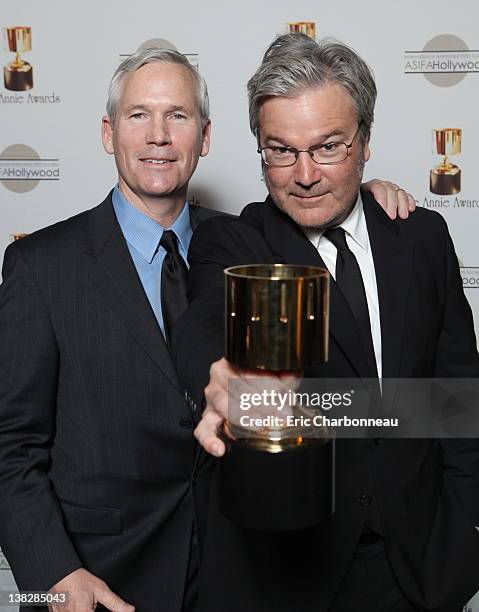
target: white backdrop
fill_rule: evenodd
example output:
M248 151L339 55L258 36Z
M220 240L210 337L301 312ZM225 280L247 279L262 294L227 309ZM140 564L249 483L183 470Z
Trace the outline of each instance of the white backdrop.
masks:
M479 254L476 247L479 209L479 182L475 144L479 139L476 98L479 84L479 35L478 30L479 6L476 0L464 0L453 5L447 0L378 0L319 3L308 0L259 2L244 0L240 3L145 0L138 2L83 0L24 0L20 3L3 3L0 27L31 26L32 50L22 55L33 67L33 90L20 92L9 91L0 79L0 254L15 234L28 233L99 203L115 182L114 161L103 152L100 140L100 121L105 105L107 84L122 55L127 55L151 38L166 39L197 62L209 85L213 122L212 149L207 158L201 160L190 191L204 205L238 213L245 203L265 196L255 142L248 129L245 87L268 43L279 33L287 32L289 22L314 21L318 37L332 35L350 44L371 64L376 76L379 93L371 145L373 158L367 163L365 176L393 179L414 194L419 204L435 208L447 218L463 270L463 281L479 328ZM462 169L461 193L444 197L429 192L429 170L441 160L432 150L432 129L453 128L462 129L462 152L450 160ZM53 181L10 181L12 168L17 172L40 171ZM0 46L1 64L5 67L15 55ZM38 158L42 161L14 162L16 157ZM418 70L448 74L409 74Z

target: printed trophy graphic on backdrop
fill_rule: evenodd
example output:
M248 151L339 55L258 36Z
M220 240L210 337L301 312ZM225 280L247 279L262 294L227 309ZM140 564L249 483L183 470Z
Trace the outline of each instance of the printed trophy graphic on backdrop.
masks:
M4 66L4 85L6 89L13 91L25 91L33 88L33 71L32 66L21 58L21 53L31 51L32 47L31 38L31 27L16 26L4 28L5 43L7 50L16 54L15 59L6 66Z
M315 22L311 21L302 21L298 22L294 22L288 23L289 32L300 32L314 39L316 36L316 26Z
M461 192L461 171L459 167L450 162L449 156L461 154L462 130L457 128L442 128L433 130L433 149L434 153L443 156L443 160L430 171L430 191L435 194L442 195L452 195Z

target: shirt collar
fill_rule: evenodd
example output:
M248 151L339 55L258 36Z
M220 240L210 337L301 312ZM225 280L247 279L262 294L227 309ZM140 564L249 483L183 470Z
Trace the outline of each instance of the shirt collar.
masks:
M368 246L368 236L366 223L361 196L359 193L358 195L355 206L348 217L340 225L345 231L363 250L367 250Z
M186 257L192 235L192 231L190 223L188 202L186 202L180 214L170 228L165 228L135 207L127 200L120 190L117 185L114 189L112 197L113 205L117 219L123 234L128 243L136 249L145 260L151 263L156 252L162 235L165 229L173 230L178 238L180 252Z
M338 227L342 227L349 236L363 249L367 251L368 249L368 234L361 195L359 192L358 194L356 202L351 212L348 216ZM314 228L302 228L305 234L312 243L317 247L322 237L325 230L321 230Z

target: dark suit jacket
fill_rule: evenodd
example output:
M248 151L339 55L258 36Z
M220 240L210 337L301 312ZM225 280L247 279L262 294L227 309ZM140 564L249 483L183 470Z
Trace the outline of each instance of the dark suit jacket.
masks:
M476 440L389 439L338 440L336 450L336 513L327 524L311 530L279 534L248 531L228 522L218 511L215 489L212 494L200 593L202 612L216 612L227 608L231 612L243 610L263 612L325 610L330 604L351 559L364 524L369 520L378 521L395 574L408 598L417 608L444 612L458 609L479 587L479 535L473 527L479 524L479 449ZM392 222L368 194L363 194L364 208L376 272L381 322L383 378L479 377L479 365L471 312L463 293L457 260L444 220L437 214L420 208L406 221ZM267 198L266 202L247 205L239 220L218 218L201 225L190 246L190 276L192 305L176 325L176 345L179 373L198 398L208 378L208 363L223 354L224 267L243 264L276 262L325 266L319 255L302 231ZM330 350L328 363L312 368L308 375L335 378L371 377L355 320L334 280L331 284ZM202 347L202 360L188 354L188 343Z
M20 590L46 590L67 574L82 566L106 581L111 588L140 611L181 611L192 529L205 493L202 475L195 469L194 404L180 383L169 352L141 284L113 209L110 194L100 206L11 244L5 254L0 301L0 543L10 563ZM215 212L191 206L190 219L193 228Z

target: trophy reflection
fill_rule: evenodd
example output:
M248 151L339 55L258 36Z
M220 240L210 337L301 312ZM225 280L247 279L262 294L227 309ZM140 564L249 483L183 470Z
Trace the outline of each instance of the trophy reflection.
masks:
M22 59L20 54L24 52L31 51L32 47L31 40L31 27L16 27L8 27L4 29L7 49L12 52L16 52L16 57L11 63L4 67L4 84L6 89L14 91L25 91L33 88L33 70L31 65Z
M430 192L440 195L452 195L461 192L461 171L459 167L451 163L448 156L459 154L461 153L461 148L462 130L455 128L446 128L442 129L433 129L433 150L439 155L444 156L441 162L430 171Z
M258 427L245 426L241 411L231 407L237 405L231 398L232 384L241 384L241 379L230 381L230 400L229 417L224 426L223 436L228 450L220 463L220 508L227 518L246 527L267 530L285 530L305 528L326 520L333 512L333 434L328 428L313 426L310 408L292 404L288 408L288 419L283 410L280 417L274 406L255 406L260 415ZM258 372L258 385L274 380L281 386L276 377L266 378L265 373L288 373L300 377L308 366L326 361L328 352L329 273L320 267L273 264L239 266L226 269L226 358L237 367ZM271 397L271 389L265 391L264 397ZM294 389L289 392L282 390L294 398Z

